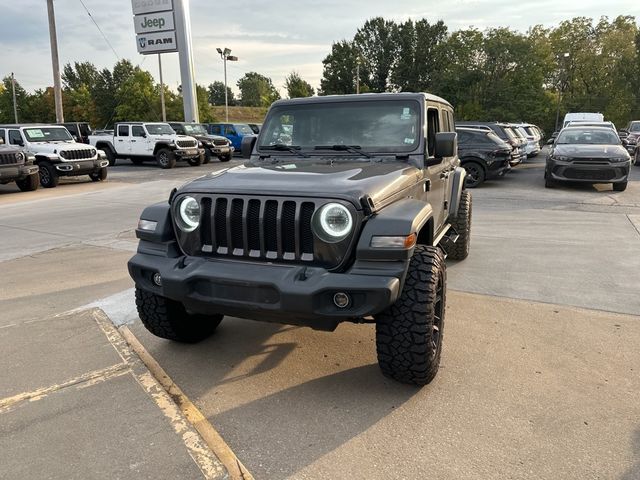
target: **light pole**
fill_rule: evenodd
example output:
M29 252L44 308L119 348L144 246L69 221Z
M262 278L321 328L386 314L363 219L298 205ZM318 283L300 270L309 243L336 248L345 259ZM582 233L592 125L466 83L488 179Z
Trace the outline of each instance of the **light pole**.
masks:
M54 86L54 99L57 123L63 123L64 119L62 97L61 80L59 68L59 64L57 38L53 0L47 0L47 6L50 38L52 62Z
M225 105L225 121L227 122L229 121L228 116L228 101L227 80L227 76L226 61L238 61L238 57L230 55L231 50L225 47L224 49L218 48L217 47L217 51L220 55L223 60L224 66L224 83Z
M557 110L556 117L555 130L558 131L560 110L561 101L563 93L566 88L567 78L567 71L566 63L570 56L570 52L566 52L561 56L562 66L562 76L559 80L558 91L558 95Z

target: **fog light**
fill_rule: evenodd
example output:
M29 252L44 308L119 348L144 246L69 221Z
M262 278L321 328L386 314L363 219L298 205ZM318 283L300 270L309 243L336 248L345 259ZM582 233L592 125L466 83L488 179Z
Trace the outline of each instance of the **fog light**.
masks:
M160 274L161 273L156 272L153 276L153 280L154 284L160 287L162 286L162 278Z
M335 305L339 308L345 308L349 306L350 302L350 298L348 294L341 292L339 292L334 295L333 300Z

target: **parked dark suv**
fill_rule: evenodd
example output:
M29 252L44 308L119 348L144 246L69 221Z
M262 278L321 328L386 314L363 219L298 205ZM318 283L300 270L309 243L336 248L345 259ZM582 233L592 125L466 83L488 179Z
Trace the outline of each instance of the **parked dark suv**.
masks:
M465 184L467 188L475 188L487 180L501 177L511 168L510 164L512 149L510 145L502 140L495 134L486 130L462 127L457 127L458 139L458 154L462 166L467 172Z
M232 159L234 150L229 140L222 136L209 134L206 125L193 123L181 122L168 122L177 134L184 135L188 135L195 138L200 141L205 151L204 164L208 164L212 157L217 157L222 162L226 162Z
M271 106L259 137L246 138L241 148L248 160L244 165L204 176L173 191L169 200L144 209L136 233L140 240L137 254L129 261L129 271L136 284L136 303L142 323L155 335L176 341L195 342L212 334L225 315L272 322L302 325L331 332L342 322L375 323L378 361L383 373L401 382L423 385L433 380L439 367L446 307L446 276L445 253L452 259L465 259L470 249L471 195L464 187L465 174L457 155L452 106L441 98L426 94L400 93L314 97L277 101ZM288 144L279 135L286 131Z
M512 167L521 163L527 158L524 147L527 144L519 138L513 131L509 125L496 122L470 121L462 121L456 122L456 126L464 127L479 128L491 131L502 140L510 145L512 149L510 163Z

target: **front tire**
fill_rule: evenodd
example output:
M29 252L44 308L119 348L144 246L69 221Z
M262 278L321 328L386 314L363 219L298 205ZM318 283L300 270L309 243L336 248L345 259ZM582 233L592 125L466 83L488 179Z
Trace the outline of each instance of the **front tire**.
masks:
M195 167L200 166L203 162L203 158L200 156L199 156L195 158L191 158L187 160L190 166L194 166Z
M614 183L613 186L613 190L617 192L621 192L626 190L628 182L626 181L624 182Z
M106 180L107 178L107 167L102 167L104 168L100 168L97 172L93 172L89 174L90 177L93 182L97 182Z
M203 162L205 165L210 163L211 159L211 153L208 151L210 150L205 150L205 156Z
M454 260L462 260L468 257L470 246L470 233L472 217L472 197L470 192L464 190L461 195L457 216L453 217L451 223L453 227L458 235L458 239L451 249L447 252L450 258Z
M21 180L17 180L16 183L19 189L24 192L29 191L34 191L38 189L40 181L39 173L34 173Z
M174 167L176 162L173 152L164 148L159 150L156 154L156 160L159 166L164 169L170 169Z
M466 170L465 185L466 188L475 188L485 181L486 175L484 169L480 163L473 161L463 163L462 167Z
M53 188L57 186L59 182L59 176L55 168L51 163L47 162L43 162L39 164L39 173L40 183L42 187L47 188Z
M224 315L214 315L210 316L195 314L189 314L180 303L149 292L136 287L135 292L136 305L139 316L143 324L152 334L161 338L184 343L196 343L210 336L216 330Z
M224 155L219 157L219 160L222 162L227 162L231 160L232 156L231 154L227 154L229 155Z
M417 385L424 385L430 383L436 375L439 368L441 354L446 300L446 267L444 255L438 247L424 246L417 246L411 259L403 290L395 303L376 316L376 342L378 362L383 374L399 382Z
M115 166L117 160L115 152L110 148L105 148L104 151L107 158L109 162L109 166Z

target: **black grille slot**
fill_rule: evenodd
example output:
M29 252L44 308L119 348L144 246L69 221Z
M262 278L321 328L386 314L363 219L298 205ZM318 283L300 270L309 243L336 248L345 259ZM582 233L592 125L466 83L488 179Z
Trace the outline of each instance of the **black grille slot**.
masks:
M227 208L227 198L218 198L216 202L215 212L214 216L215 228L215 234L217 245L224 247L228 247L227 242L226 214Z
M200 223L201 241L203 246L207 246L211 247L213 245L211 225L212 216L211 213L212 200L209 198L203 198L201 202L201 216Z
M176 142L179 147L184 148L192 148L196 146L196 144L194 141L186 140L179 140Z
M612 169L596 170L584 170L569 168L567 168L564 173L566 178L570 179L599 180L609 180L615 177L615 173Z
M268 252L277 252L277 218L278 202L274 200L267 200L265 207L264 223L263 225L265 241L265 247Z
M228 144L226 140L220 139L214 139L213 141L214 145L219 146L225 146Z
M230 220L231 230L231 244L232 251L236 249L244 249L243 240L243 218L242 218L244 202L242 199L233 199L231 207L231 216Z
M70 160L76 160L89 159L93 157L90 149L84 149L78 150L61 151L60 155L64 158Z
M260 236L260 211L261 201L254 199L248 201L247 220L248 242L249 250L257 251L261 251Z
M300 231L301 253L305 254L313 254L313 234L311 224L311 220L316 206L310 202L304 202L301 207L300 220Z
M285 201L283 204L281 226L282 244L283 252L294 254L294 259L296 250L295 239L296 230L295 226L296 216L296 203L292 201Z

